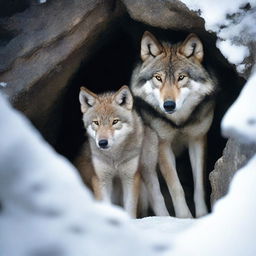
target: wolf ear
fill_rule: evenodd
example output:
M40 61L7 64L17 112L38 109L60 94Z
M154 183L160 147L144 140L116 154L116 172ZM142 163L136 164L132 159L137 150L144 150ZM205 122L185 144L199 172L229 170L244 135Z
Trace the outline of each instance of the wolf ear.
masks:
M185 56L185 57L189 58L193 56L194 57L200 62L202 62L204 53L203 50L203 46L201 40L194 34L190 34L185 40L182 44L179 49L179 52Z
M142 37L141 44L141 57L142 61L144 61L150 57L154 57L153 58L157 56L163 52L163 47L160 42L156 39L154 35L147 31L145 31Z
M81 105L81 109L82 113L84 113L91 107L96 103L98 96L86 88L81 86L79 96L79 100Z
M133 97L130 90L128 86L124 85L115 93L114 98L115 102L119 105L124 107L129 110L131 110L133 106Z

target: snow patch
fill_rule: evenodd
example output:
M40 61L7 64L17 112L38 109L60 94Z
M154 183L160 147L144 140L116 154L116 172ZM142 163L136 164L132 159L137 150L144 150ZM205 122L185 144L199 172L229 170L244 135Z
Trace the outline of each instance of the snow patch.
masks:
M217 44L217 46L225 57L227 58L229 62L237 65L241 63L244 59L245 57L249 56L249 50L246 46L240 45L236 45L232 44L230 40L223 41L219 40L218 39L216 46Z
M5 88L7 85L7 83L5 82L0 82L0 86Z
M191 10L198 11L200 15L205 21L205 26L206 30L215 32L219 39L216 46L219 47L223 55L227 58L230 63L238 65L242 63L245 57L249 56L249 51L246 45L255 40L256 30L256 26L254 26L256 18L256 14L255 9L256 5L256 1L252 0L238 0L234 1L226 0L218 0L214 1L208 0L182 0Z
M140 219L132 220L133 225L134 224L141 229L150 233L158 233L164 235L168 235L169 238L176 236L179 232L181 232L189 228L195 223L197 222L197 219L183 219L172 217L147 217Z
M235 102L229 109L225 115L222 121L221 126L224 136L234 137L238 139L243 142L249 143L253 142L256 143L256 109L255 105L256 87L256 70L250 77L241 92L238 98Z

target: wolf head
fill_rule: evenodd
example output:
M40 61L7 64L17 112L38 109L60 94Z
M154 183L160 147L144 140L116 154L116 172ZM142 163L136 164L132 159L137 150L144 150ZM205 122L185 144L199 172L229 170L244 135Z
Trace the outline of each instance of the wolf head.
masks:
M89 136L94 140L97 147L103 150L109 149L115 145L118 145L124 141L133 128L132 125L132 118L133 98L131 92L127 86L123 86L115 93L106 93L101 95L97 95L85 88L81 87L79 98L81 106L81 110L83 114L83 122Z
M167 42L160 42L150 33L146 31L143 36L141 42L141 54L142 64L137 75L133 80L137 80L132 87L133 91L136 96L140 96L146 101L164 113L169 114L183 110L186 105L187 109L197 104L200 99L207 95L211 94L213 87L213 82L205 69L203 68L202 63L204 54L202 42L200 40L195 34L190 34L183 42L173 45Z

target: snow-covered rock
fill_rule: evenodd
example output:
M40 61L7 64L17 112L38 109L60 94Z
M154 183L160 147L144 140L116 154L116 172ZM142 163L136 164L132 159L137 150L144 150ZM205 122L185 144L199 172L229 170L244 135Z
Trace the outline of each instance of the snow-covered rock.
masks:
M205 21L205 28L209 31L215 32L218 38L217 42L217 46L225 57L229 60L229 62L237 65L237 72L244 73L246 68L251 68L250 63L242 64L246 58L251 54L249 50L252 50L251 45L255 41L256 31L256 26L254 26L256 19L256 11L255 13L256 3L254 0L238 0L234 1L226 0L218 0L214 1L206 0L182 0L190 9L200 13L200 15Z
M230 108L227 112L223 119L222 124L222 130L224 135L234 137L246 143L256 143L256 107L255 103L256 89L256 69L250 77L248 81L244 87L240 95L234 104Z

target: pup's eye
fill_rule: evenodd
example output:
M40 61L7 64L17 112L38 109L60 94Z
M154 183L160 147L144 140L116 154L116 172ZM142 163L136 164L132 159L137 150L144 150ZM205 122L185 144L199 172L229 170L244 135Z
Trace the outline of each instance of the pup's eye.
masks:
M161 76L157 75L153 76L160 82L162 82L162 80Z
M120 121L118 119L114 119L112 123L112 125L114 125L118 123Z
M92 121L92 123L98 126L99 124L99 122L97 121Z
M185 75L179 75L178 80L179 81L183 80L185 77Z

